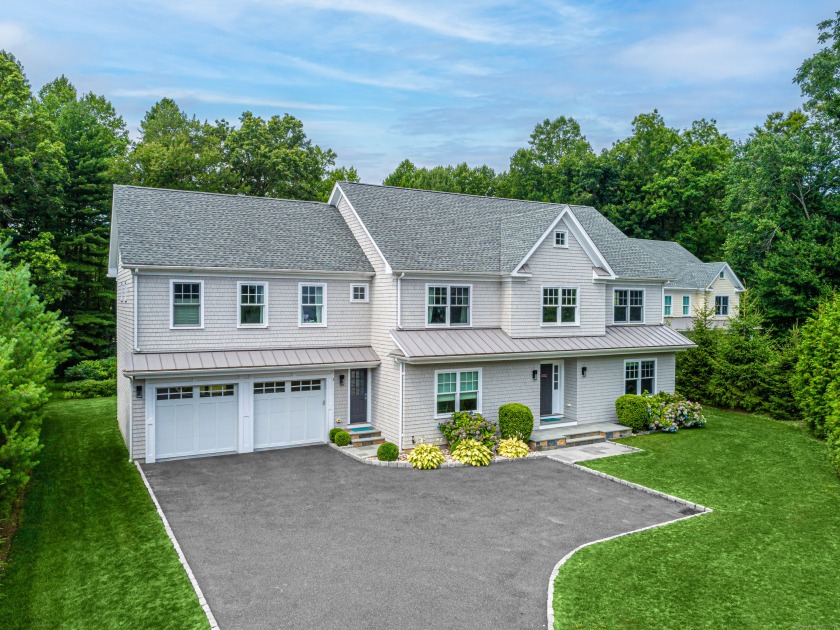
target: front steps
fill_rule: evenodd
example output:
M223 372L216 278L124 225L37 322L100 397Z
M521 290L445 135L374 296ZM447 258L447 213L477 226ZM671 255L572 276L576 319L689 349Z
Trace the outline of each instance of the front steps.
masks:
M351 437L351 446L356 447L373 446L381 444L386 441L382 436L380 431L369 425L349 425L347 429Z
M533 430L529 443L529 447L534 450L541 451L570 447L576 447L606 442L611 439L626 437L632 434L631 429L616 423L607 422L603 423L592 423L566 427L543 426Z

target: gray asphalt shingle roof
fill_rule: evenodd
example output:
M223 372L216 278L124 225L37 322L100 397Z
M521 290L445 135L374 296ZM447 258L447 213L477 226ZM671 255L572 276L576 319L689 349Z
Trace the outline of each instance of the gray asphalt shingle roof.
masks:
M674 278L666 284L666 287L693 289L704 289L710 285L726 265L726 262L714 262L704 263L681 245L675 242L643 239L630 239L646 250L668 268L675 270Z
M340 186L393 269L405 271L413 270L494 273L509 273L527 254L533 245L563 210L565 205L344 182ZM586 206L570 206L571 211L619 277L645 279L672 278L672 274L643 248L627 237L594 208Z
M369 272L373 269L337 208L324 203L126 186L114 186L114 209L120 253L124 264L234 268Z

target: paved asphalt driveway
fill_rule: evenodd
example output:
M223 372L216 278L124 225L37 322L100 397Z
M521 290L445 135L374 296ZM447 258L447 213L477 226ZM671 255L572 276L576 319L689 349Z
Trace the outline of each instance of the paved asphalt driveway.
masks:
M461 468L424 471L363 465L323 445L220 457L175 461L142 466L221 628L367 629L492 629L545 628L548 579L557 560L582 543L690 514L679 505L543 458L476 469Z

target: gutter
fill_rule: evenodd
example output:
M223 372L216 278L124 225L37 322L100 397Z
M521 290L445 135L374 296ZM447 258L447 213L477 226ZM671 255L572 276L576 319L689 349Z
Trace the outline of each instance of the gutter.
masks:
M401 279L405 276L405 272L402 272L400 276L397 277L397 329L402 329L401 320Z
M398 435L399 443L398 441L399 450L402 451L403 447L404 417L404 406L403 402L404 398L404 374L405 362L397 361L400 369L399 380L399 428Z
M125 375L129 380L129 388L128 405L129 409L128 420L128 428L127 426L128 436L129 462L133 462L133 404L134 380L132 375Z
M122 267L151 272L155 271L169 273L175 272L182 273L200 273L221 274L228 273L240 275L257 274L276 276L309 277L315 276L322 277L372 277L376 273L372 271L341 271L315 270L235 267L187 266L181 265L156 265L129 263L124 263Z
M400 363L415 364L486 362L492 362L522 360L537 358L568 358L651 354L658 353L683 351L696 347L696 344L691 343L686 345L611 349L580 351L550 351L519 353L505 353L461 355L441 355L417 357L403 357L391 355Z

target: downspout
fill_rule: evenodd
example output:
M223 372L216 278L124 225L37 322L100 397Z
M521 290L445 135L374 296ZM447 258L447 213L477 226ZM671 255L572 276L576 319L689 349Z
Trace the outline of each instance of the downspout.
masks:
M399 386L399 433L398 431L399 439L399 451L402 451L403 447L403 427L404 413L403 408L404 386L404 363L398 362L400 367Z
M129 462L133 462L133 393L134 391L133 376L127 375L129 382L129 386L128 405L129 409L128 420L128 428L127 426L128 436Z
M402 329L401 320L401 280L405 275L404 271L400 276L397 277L397 329Z
M135 352L139 352L138 341L138 280L137 268L132 269L133 281L133 349Z

